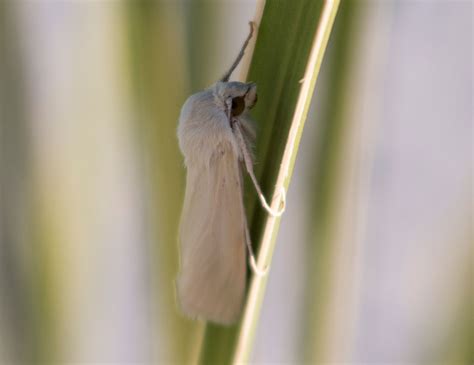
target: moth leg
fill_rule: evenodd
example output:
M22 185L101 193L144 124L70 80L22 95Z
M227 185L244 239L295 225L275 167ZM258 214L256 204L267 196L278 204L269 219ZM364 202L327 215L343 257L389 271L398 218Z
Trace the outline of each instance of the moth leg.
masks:
M242 134L240 123L236 119L232 119L232 127L236 137L239 146L241 150L246 168L251 178L258 195L260 199L261 203L264 208L271 216L276 217L281 216L285 210L286 202L286 193L283 187L281 187L279 192L281 199L281 205L279 210L275 210L270 207L265 198L262 192L253 170L253 162L249 151Z
M239 125L245 142L250 155L252 159L253 162L254 160L254 153L253 149L255 142L256 138L256 134L255 127L252 120L248 117L244 115L245 116L239 116Z
M270 267L266 266L262 269L259 268L257 263L255 257L252 246L251 245L250 235L249 233L248 226L246 223L245 227L246 239L247 248L248 248L250 267L251 266L252 270L257 276L261 276L261 277L265 276L268 272L269 268Z

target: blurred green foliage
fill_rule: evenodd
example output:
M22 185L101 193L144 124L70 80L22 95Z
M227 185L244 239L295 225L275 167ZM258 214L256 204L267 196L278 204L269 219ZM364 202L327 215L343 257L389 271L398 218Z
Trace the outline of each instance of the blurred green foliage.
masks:
M327 103L321 105L318 111L320 124L316 134L313 138L315 147L314 165L311 173L312 179L310 197L312 199L311 210L307 212L308 224L311 230L309 237L313 238L307 242L307 257L306 291L305 310L307 319L303 325L307 329L301 333L301 353L304 357L300 360L306 362L324 361L318 357L318 353L324 350L319 346L324 346L324 318L327 314L330 295L330 286L329 275L334 259L334 253L332 229L335 223L337 204L341 184L347 183L340 176L340 168L344 163L344 132L347 128L346 108L350 104L346 93L349 77L348 71L353 61L351 57L356 49L357 45L352 36L357 28L358 5L357 1L348 0L341 3L334 26L333 34L324 65L329 82L324 92Z
M180 19L184 17L185 8L171 2L137 2L131 1L128 6L130 30L130 53L131 57L134 103L139 116L137 131L141 149L140 154L146 178L151 183L146 188L146 194L150 199L146 201L147 231L151 245L152 258L150 262L153 277L158 320L155 325L161 327L155 336L160 358L170 362L185 363L192 361L190 352L181 349L192 349L199 326L181 316L176 306L175 295L175 277L178 270L178 254L177 235L182 199L184 195L184 166L178 147L176 136L177 120L181 106L190 91L187 75L186 32ZM163 342L158 339L166 334L168 340Z

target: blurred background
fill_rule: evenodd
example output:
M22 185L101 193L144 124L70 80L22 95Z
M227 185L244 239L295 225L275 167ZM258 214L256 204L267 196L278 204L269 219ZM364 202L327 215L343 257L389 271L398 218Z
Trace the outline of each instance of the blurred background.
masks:
M177 229L183 196L185 171L175 135L180 107L188 95L212 84L231 63L247 33L247 23L258 11L257 0L200 1L4 0L0 4L0 364L71 363L171 364L188 363L199 350L204 325L181 318L174 302L174 282L178 266ZM279 234L252 357L254 363L474 364L474 329L472 200L473 114L473 3L468 0L416 0L382 1L343 1L329 44L303 136Z

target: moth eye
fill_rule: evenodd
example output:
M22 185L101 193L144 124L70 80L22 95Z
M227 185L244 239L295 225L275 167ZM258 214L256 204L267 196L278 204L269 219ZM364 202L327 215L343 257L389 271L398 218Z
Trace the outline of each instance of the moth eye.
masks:
M243 97L236 97L232 99L232 108L231 112L232 116L238 116L243 113L243 112L245 108L245 101Z

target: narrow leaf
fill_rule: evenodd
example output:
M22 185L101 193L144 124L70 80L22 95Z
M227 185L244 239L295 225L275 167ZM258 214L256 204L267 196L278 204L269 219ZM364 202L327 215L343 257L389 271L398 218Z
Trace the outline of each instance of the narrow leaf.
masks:
M259 133L257 149L257 174L266 197L272 196L272 208L277 209L279 205L279 188L287 190L291 177L300 139L319 70L337 9L339 1L326 1L302 0L294 2L284 2L273 0L266 3L258 31L258 37L248 79L257 83L259 92L259 100L254 116L259 126ZM201 354L201 363L240 363L249 361L255 331L266 286L267 277L251 277L249 293L241 324L238 329L208 325ZM247 204L254 208L251 228L253 243L259 242L258 264L261 268L270 265L280 218L268 217L265 211L258 207L254 191L249 190L246 195L254 201Z

